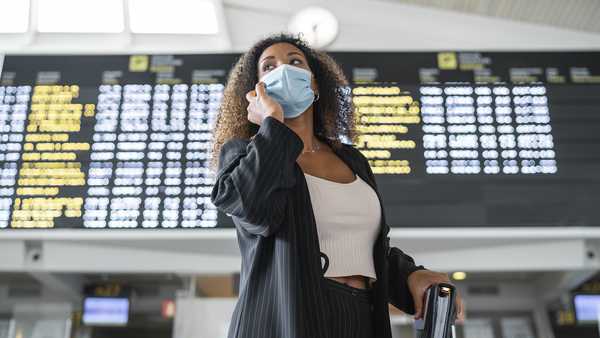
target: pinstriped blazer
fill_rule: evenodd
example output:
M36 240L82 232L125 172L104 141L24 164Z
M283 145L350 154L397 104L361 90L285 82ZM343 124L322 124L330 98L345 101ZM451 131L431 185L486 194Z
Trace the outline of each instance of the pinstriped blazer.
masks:
M324 272L315 221L308 188L302 170L296 161L304 146L302 139L281 121L269 116L264 119L255 135L250 139L233 138L224 143L219 156L216 180L211 193L211 201L218 209L232 217L242 258L241 266L239 296L232 317L227 338L330 338L328 320L333 314L327 312ZM341 148L331 148L349 167L375 190L382 206L382 215L379 233L373 248L373 257L377 279L373 285L375 298L373 309L375 331L373 337L380 338L391 338L388 302L407 313L415 314L413 299L407 285L407 278L410 273L425 267L415 265L414 260L398 248L389 246L389 227L386 223L382 200L368 161L360 151L348 144L343 144ZM328 139L317 137L331 145Z

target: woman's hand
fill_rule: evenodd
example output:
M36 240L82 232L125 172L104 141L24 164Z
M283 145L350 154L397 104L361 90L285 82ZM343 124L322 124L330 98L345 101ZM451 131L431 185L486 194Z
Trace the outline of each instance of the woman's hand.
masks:
M250 122L260 125L265 117L271 116L284 123L283 110L280 104L274 99L267 94L264 83L260 82L256 84L255 89L250 91L245 95L249 103L247 110L248 114L247 117Z
M411 273L408 277L408 285L415 303L415 319L422 319L423 315L424 296L427 289L431 284L444 283L452 284L449 279L448 274L427 270L418 270ZM457 291L455 299L455 307L457 311L457 323L462 323L464 320L464 306L462 299Z

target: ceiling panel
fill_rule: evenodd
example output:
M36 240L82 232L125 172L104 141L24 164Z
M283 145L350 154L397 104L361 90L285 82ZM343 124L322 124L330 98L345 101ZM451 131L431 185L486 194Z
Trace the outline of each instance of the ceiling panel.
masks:
M600 0L529 0L525 1L521 0L385 0L383 1L430 7L467 13L534 23L592 32L600 32Z

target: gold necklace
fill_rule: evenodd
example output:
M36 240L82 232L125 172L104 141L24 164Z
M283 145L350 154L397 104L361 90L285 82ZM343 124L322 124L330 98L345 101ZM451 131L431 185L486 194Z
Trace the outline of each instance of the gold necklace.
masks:
M302 153L312 153L317 151L320 150L320 145L318 143L313 141L313 145L315 144L316 143L317 144L317 148L315 150L314 146L313 147L312 149L307 151L303 151Z

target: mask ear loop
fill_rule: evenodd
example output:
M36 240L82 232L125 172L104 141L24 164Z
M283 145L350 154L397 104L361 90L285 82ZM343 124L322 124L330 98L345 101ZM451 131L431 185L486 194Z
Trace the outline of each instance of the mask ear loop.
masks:
M313 101L314 102L318 101L320 97L318 91L315 98Z

